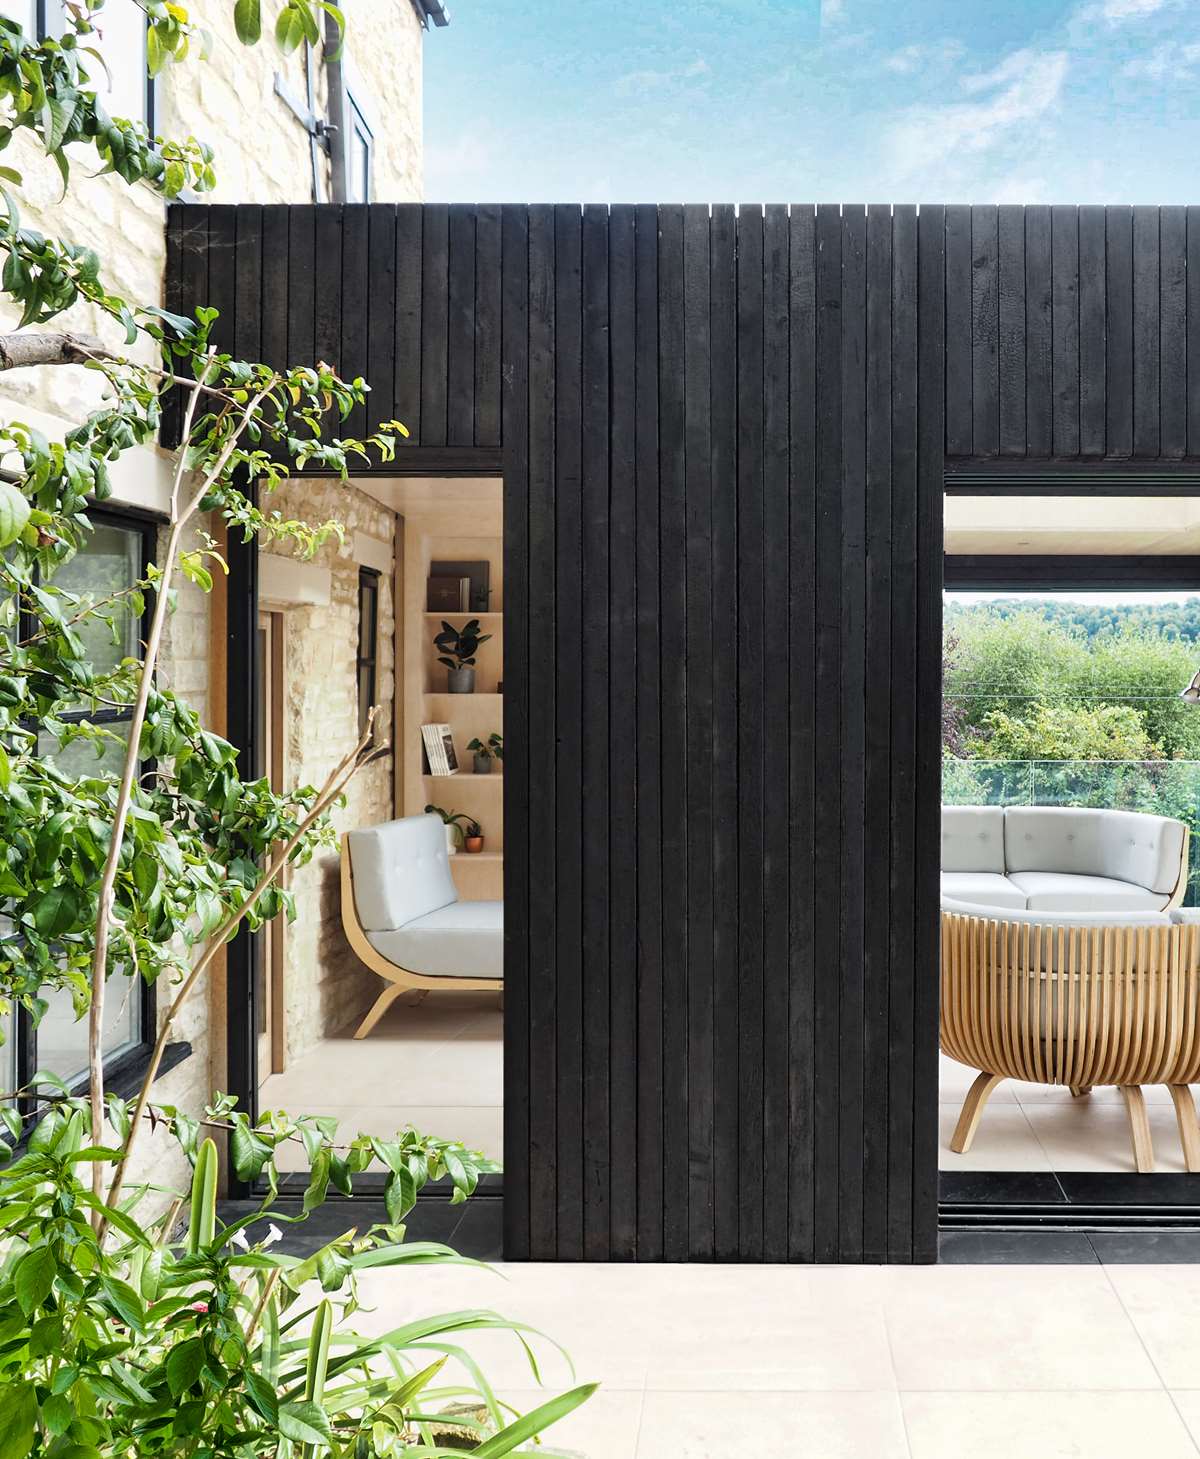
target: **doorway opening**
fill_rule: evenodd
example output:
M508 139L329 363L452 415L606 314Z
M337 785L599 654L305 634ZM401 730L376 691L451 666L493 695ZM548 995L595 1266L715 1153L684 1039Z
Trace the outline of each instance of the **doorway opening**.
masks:
M261 772L281 784L320 777L370 723L372 754L333 818L338 842L290 877L297 921L256 939L252 984L258 1109L282 1108L335 1119L347 1138L364 1132L384 1143L406 1127L460 1143L498 1165L503 1157L504 635L503 487L499 477L411 478L353 482L349 531L302 571L261 559L256 738ZM407 1224L412 1235L454 1241L474 1255L499 1255L499 1201L448 1207L447 1192L428 1190ZM278 1151L286 1195L300 1195L308 1181L307 1156L299 1144ZM381 1205L388 1168L379 1161L355 1179L353 1200ZM499 1173L483 1176L480 1195L500 1195Z
M947 496L943 644L942 907L958 913L951 941L984 924L983 942L961 945L975 962L970 976L960 975L959 944L945 944L939 1096L939 1162L942 1228L1062 1225L1074 1231L1200 1223L1200 1185L1195 1148L1187 1149L1193 1098L1165 1081L1122 1085L1138 1067L1139 1020L1154 1022L1150 954L1123 966L1124 948L1189 934L1168 929L1200 901L1200 706L1181 696L1200 664L1200 502L1194 497L951 496ZM1004 1048L1004 1079L987 1086L980 1076ZM1107 1083L1071 1077L1086 1059ZM1015 960L1038 968L1032 980L1014 972ZM1025 983L1038 984L1039 998L1021 1001Z

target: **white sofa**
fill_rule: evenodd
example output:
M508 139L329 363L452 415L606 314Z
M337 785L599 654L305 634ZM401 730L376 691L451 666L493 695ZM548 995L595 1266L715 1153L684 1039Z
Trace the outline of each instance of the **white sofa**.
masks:
M342 848L342 918L347 937L360 958L389 982L355 1034L359 1039L369 1033L392 1001L407 989L501 989L503 985L503 901L460 901L449 866L444 825L439 817L422 814L346 833Z
M941 896L964 903L1029 912L1090 912L1114 915L1164 911L1180 904L1187 885L1188 828L1179 820L1146 814L1104 809L1051 807L944 806L942 811Z

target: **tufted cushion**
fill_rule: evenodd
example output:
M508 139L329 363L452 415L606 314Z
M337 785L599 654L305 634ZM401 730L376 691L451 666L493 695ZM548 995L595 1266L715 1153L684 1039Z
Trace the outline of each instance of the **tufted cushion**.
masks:
M405 818L349 832L355 905L361 925L366 933L396 928L456 902L458 894L449 869L444 825L439 817L422 815Z
M941 909L943 913L983 918L1004 923L1017 923L1048 927L1150 927L1170 925L1172 919L1167 913L1155 911L1122 911L1109 914L1095 911L1073 912L1037 912L1026 910L1008 910L961 902L944 897L941 902Z
M1012 873L1008 880L1025 894L1027 908L1031 911L1077 910L1082 911L1161 911L1169 898L1130 882L1107 877L1058 872L1032 871Z
M1026 904L1026 895L1011 879L997 873L984 872L943 871L941 875L941 889L943 897L950 897L961 901L984 904L995 907L1025 908Z
M1004 847L1005 810L1001 807L942 806L941 868L947 872L981 872L1003 874L1005 870Z
M503 975L503 903L499 901L462 901L436 910L397 929L367 932L368 940L389 961L411 972L428 976L501 979Z
M1178 880L1185 832L1183 823L1168 818L1115 810L1050 807L1009 807L1005 814L1005 855L1008 873L1042 871L1117 879L1169 897Z

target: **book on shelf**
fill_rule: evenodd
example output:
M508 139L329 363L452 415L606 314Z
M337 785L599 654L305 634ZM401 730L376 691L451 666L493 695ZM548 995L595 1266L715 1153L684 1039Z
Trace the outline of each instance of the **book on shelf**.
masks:
M421 727L426 760L429 774L436 776L456 775L459 769L449 724L426 724Z
M471 580L470 576L430 575L427 581L427 609L431 612L456 613L469 611L471 604Z

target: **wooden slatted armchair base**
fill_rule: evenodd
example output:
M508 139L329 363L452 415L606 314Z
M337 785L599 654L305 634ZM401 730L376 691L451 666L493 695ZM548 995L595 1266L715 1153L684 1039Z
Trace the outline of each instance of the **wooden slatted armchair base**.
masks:
M981 1071L967 1095L950 1147L958 1154L969 1150L990 1094L1007 1078L1066 1087L1079 1098L1098 1085L1119 1086L1128 1112L1136 1169L1141 1172L1154 1170L1154 1154L1142 1089L1145 1085L1164 1084L1171 1092L1187 1169L1200 1172L1200 1126L1189 1086L1200 1079L1200 927L1189 913L1129 915L1028 913L942 902L941 1047L951 1058Z

